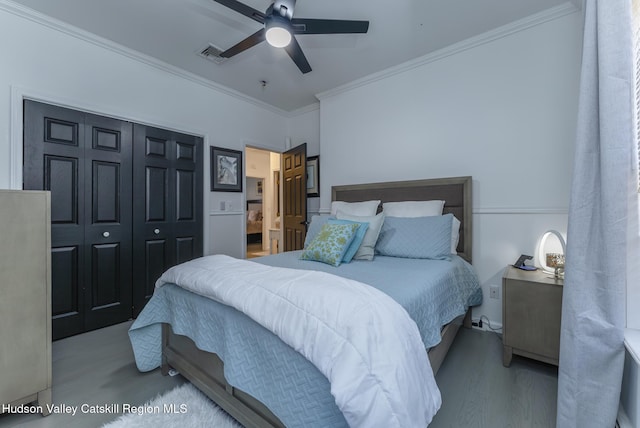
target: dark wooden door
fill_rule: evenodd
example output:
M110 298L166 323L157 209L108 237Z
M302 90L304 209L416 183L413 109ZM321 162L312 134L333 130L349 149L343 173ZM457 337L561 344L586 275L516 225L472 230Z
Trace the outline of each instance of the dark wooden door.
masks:
M133 236L134 254L133 258L134 300L134 316L137 316L153 293L155 282L165 270L174 265L202 255L203 208L202 204L203 180L203 143L201 138L137 124L134 127L134 172L133 213L135 226Z
M53 340L124 321L131 317L131 251L132 215L131 211L132 153L131 149L132 127L131 123L26 100L24 106L24 142L23 189L51 190L52 290Z
M291 149L283 153L281 166L283 185L283 247L284 251L289 251L298 250L303 248L306 234L307 201L306 194L306 143Z

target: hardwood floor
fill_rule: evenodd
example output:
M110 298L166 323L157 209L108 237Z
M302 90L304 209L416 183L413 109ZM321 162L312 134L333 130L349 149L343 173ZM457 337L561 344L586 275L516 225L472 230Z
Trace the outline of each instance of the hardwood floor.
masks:
M520 357L514 356L510 368L505 368L502 364L502 340L497 334L461 328L447 356L436 377L443 399L442 407L428 428L510 428L555 428L558 367Z
M263 250L262 247L262 243L258 242L260 243L255 243L247 244L247 259L269 255L271 253L267 250Z
M115 403L126 403L138 406L185 381L181 376L170 377L161 375L159 369L146 373L141 373L137 370L127 332L131 322L116 325L53 342L53 385L52 392L54 404L63 404L71 406L92 405L107 405ZM83 413L79 410L75 416L68 413L62 414L52 414L46 417L36 414L23 415L13 414L0 414L0 427L47 428L69 427L74 428L98 427L116 418L117 414L108 413L98 414Z
M551 428L555 426L557 386L557 367L514 356L510 369L502 366L502 343L497 334L475 330L461 329L436 378L444 403L429 428L519 428L538 427ZM183 377L163 377L158 370L142 374L136 369L127 333L129 322L53 342L53 404L80 405L84 403L102 405L121 403L139 405L184 382ZM0 427L40 428L45 427L97 427L116 418L115 414L55 414L45 417L38 415L0 415Z

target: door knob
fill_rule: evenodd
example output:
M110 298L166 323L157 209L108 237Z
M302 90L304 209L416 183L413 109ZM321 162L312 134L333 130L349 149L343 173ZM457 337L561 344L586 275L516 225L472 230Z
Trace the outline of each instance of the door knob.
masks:
M102 236L106 238L108 238L110 235L110 233L106 231L102 233Z
M154 234L158 235L160 232L160 230L156 228L155 230L154 228Z

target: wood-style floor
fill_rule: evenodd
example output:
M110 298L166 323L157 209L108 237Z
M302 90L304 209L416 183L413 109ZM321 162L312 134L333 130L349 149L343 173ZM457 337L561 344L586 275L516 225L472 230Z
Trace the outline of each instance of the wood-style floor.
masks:
M271 253L267 250L263 250L262 247L262 243L253 243L249 244L248 242L247 247L247 259L265 256L270 254Z
M185 381L181 376L172 377L162 376L159 370L146 373L141 373L137 370L127 332L132 322L124 323L53 342L52 359L53 380L52 399L54 404L64 404L78 407L83 404L98 405L108 405L114 403L127 403L133 405L141 405L163 392L168 391ZM79 428L98 427L117 418L116 414L81 414L52 414L46 417L38 415L0 415L0 427L47 428L58 428L62 427Z
M502 347L500 337L493 333L461 329L436 378L443 397L443 405L429 428L519 428L538 427L551 428L555 426L557 386L557 368L515 356L510 368L504 368L501 363ZM180 377L163 377L158 370L148 373L141 373L136 369L127 333L130 323L125 323L54 342L53 348L53 403L66 405L125 403L139 405L185 381ZM75 416L53 414L44 418L39 415L0 415L0 427L97 427L116 418L114 414L84 414Z
M514 355L511 367L505 368L502 364L502 344L501 337L494 333L461 328L447 356L436 377L443 401L442 407L428 428L555 428L558 367Z

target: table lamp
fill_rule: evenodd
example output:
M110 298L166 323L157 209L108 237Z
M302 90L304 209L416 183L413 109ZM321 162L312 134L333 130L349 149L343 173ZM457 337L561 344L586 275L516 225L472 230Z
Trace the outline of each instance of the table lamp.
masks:
M539 242L537 254L537 260L542 270L547 273L553 274L555 278L561 278L564 273L566 247L565 240L559 232L554 230L549 230L543 234ZM556 236L560 243L562 252L546 252L545 247L547 239L552 236Z

